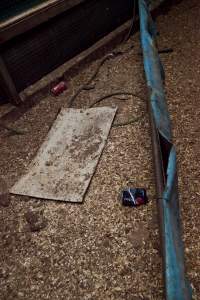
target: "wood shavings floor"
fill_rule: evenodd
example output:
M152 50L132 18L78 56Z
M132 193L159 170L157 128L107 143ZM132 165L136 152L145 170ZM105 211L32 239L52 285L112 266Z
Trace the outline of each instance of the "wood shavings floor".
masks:
M148 117L146 114L140 121L125 127L113 128L83 205L76 205L31 199L12 195L9 207L0 207L1 246L0 282L1 292L0 299L8 300L13 299L33 300L37 299L98 300L104 299L115 300L163 299L163 290L158 230L156 214L155 192ZM178 148L181 203L186 247L186 259L189 277L194 287L194 300L200 297L199 283L200 263L198 259L198 251L200 244L198 214L199 210L198 201L200 193L199 188L198 151L198 110L193 107L198 105L197 96L199 70L198 65L198 46L196 42L199 22L196 16L200 11L200 4L196 1L186 0L169 10L168 15L158 17L158 27L161 34L159 40L159 48L170 47L174 48L174 53L162 55L167 76L166 81L169 106L172 115L175 139ZM1 150L0 173L9 188L24 171L44 139L60 107L64 105L75 90L92 74L98 62L93 62L82 72L70 81L68 90L61 96L57 98L50 96L44 99L12 125L26 130L27 134L19 136L9 136L3 130L0 135ZM94 102L99 96L116 91L130 91L140 96L119 97L104 101L100 105L119 105L119 112L116 121L123 121L146 111L145 95L145 86L139 43L139 33L125 44L118 47L122 50L134 46L127 54L108 61L102 68L95 81L95 89L82 93L75 103L74 107L85 107ZM119 196L120 190L128 185L146 187L149 196L150 204L134 209L121 207ZM38 213L45 221L40 231L31 232L26 215L31 211ZM198 6L186 10L188 3ZM187 24L187 32L183 32L183 24ZM192 43L193 55L190 55L191 47L188 40ZM184 55L182 60L180 54Z

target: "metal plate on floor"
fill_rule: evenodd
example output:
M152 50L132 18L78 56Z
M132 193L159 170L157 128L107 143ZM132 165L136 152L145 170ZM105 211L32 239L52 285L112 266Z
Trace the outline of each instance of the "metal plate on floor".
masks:
M38 198L74 202L82 202L87 189L94 172L108 136L117 108L103 107L98 108L86 109L70 109L68 108L62 109L37 154L35 158L30 165L26 174L11 188L10 192L13 194L25 195Z

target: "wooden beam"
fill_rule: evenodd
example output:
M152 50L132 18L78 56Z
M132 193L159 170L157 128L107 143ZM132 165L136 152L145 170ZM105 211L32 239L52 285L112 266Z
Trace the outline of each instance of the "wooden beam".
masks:
M21 101L21 100L17 91L14 83L10 75L4 62L2 57L0 55L0 86L1 88L5 93L8 97L11 103L12 103L15 105L19 105Z
M22 13L3 22L0 22L0 44L2 44L14 37L23 33L45 22L59 14L85 1L86 0L49 0L26 11Z

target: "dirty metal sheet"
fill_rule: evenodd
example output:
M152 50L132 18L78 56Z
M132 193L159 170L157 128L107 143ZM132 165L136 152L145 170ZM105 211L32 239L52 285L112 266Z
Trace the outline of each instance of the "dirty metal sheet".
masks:
M68 108L62 109L35 158L30 165L27 172L11 189L10 193L24 195L39 198L75 202L82 202L85 193L87 189L96 167L102 151L104 147L117 109L109 107L102 107L83 110Z

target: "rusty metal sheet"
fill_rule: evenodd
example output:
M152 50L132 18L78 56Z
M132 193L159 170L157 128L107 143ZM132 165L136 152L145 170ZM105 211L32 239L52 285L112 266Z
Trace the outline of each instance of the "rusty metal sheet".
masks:
M99 108L85 109L86 110L68 108L62 109L35 158L30 165L26 174L11 188L10 192L14 194L25 195L38 198L75 202L82 202L87 189L94 172L108 136L117 108L104 107Z

